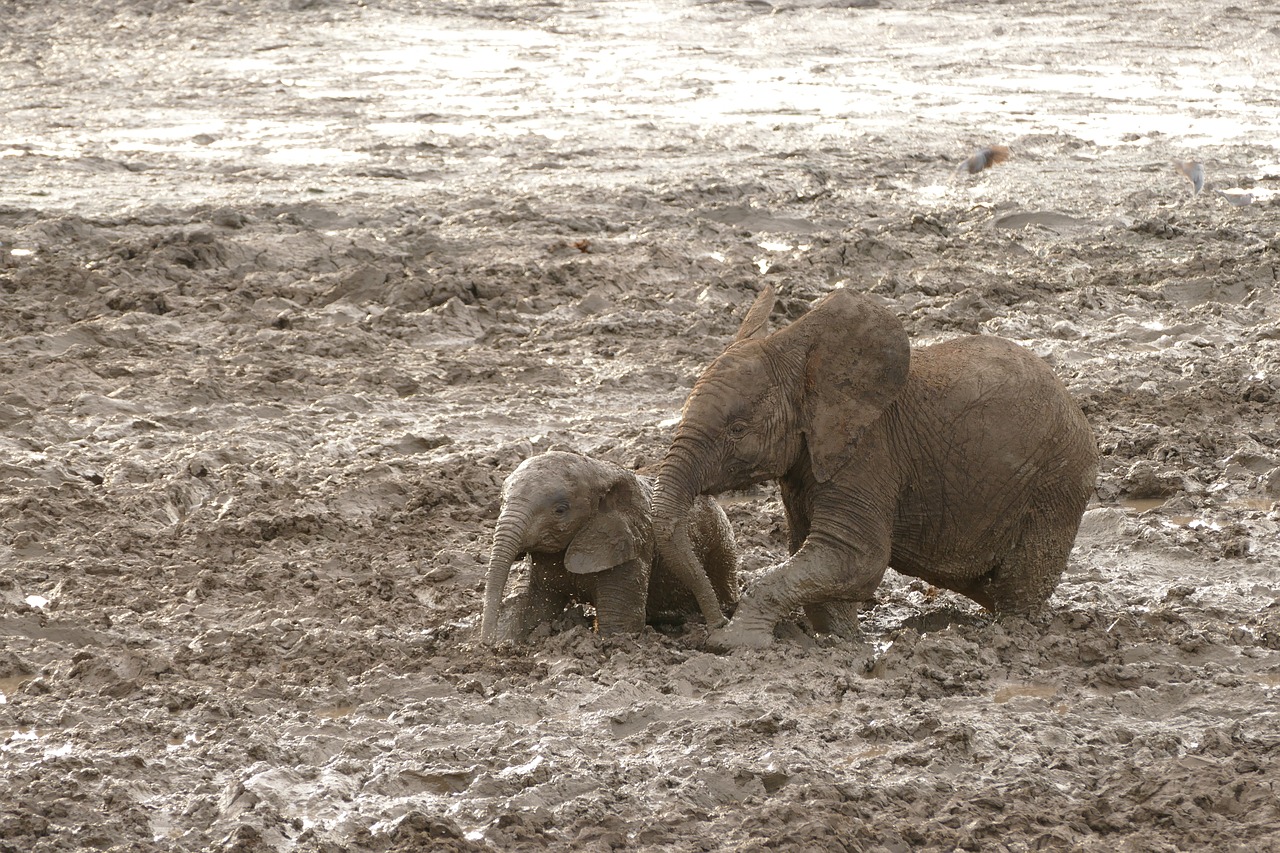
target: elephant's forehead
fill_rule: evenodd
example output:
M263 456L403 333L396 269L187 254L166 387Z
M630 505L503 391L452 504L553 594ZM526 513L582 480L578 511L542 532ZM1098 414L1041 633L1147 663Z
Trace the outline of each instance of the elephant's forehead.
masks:
M726 417L743 417L766 402L776 391L775 379L766 367L757 363L738 363L704 377L688 402L706 411L715 411Z
M517 475L526 476L531 475L546 476L555 475L564 476L577 465L581 464L580 458L575 455L560 451L551 451L525 459L512 474L513 478Z
M552 500L565 500L571 497L580 478L578 472L568 469L562 464L558 464L554 461L536 457L522 463L506 480L504 490L508 496L518 494L527 497L537 497Z
M562 476L525 477L514 482L509 480L504 492L504 501L517 502L531 510L543 511L560 504L575 505L581 502L583 489Z
M706 379L727 385L740 386L739 390L749 390L765 383L771 378L768 367L758 355L752 352L742 352L731 349L720 356L708 371Z

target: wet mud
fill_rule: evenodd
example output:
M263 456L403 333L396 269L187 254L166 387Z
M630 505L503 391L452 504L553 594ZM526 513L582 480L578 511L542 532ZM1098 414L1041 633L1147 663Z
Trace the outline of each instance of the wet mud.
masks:
M1280 15L1263 4L1074 3L848 2L463 3L110 1L91 4L9 3L0 58L0 589L0 851L821 850L1280 850L1280 297ZM918 345L976 332L1008 336L1044 356L1079 401L1100 440L1102 471L1068 570L1042 621L994 623L971 602L891 572L862 618L865 644L816 638L798 618L772 650L710 654L701 621L604 641L570 617L522 647L477 644L484 563L504 477L533 452L566 448L637 468L661 459L688 391L766 281L778 288L781 323L836 286L873 293L897 313ZM745 581L786 555L785 523L776 490L768 485L722 498L742 549ZM974 173L965 162L995 144L1011 155ZM1175 163L1201 163L1201 190Z

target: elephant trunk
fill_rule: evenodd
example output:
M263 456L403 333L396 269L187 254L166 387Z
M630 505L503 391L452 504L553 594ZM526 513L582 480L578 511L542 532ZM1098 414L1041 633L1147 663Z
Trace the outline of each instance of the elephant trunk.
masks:
M529 521L529 514L513 507L504 507L497 522L486 575L485 601L482 618L481 639L485 642L492 642L496 634L503 596L511 567L524 552L524 537Z
M690 538L688 521L695 500L701 492L703 480L693 450L678 437L659 470L652 503L656 554L671 574L682 582L695 596L709 628L719 627L726 622L707 573L697 558Z
M660 468L654 489L652 505L654 532L658 545L669 540L680 526L677 521L686 518L700 489L690 460L685 458L686 454L678 454L676 448L672 448Z

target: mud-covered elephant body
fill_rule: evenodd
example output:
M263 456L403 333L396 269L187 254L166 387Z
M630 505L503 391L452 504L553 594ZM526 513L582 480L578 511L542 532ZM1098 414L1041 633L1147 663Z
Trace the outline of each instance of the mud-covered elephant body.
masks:
M727 647L769 644L775 622L802 605L817 630L855 635L857 603L870 598L887 567L964 594L996 613L1030 613L1047 601L1062 574L1096 475L1096 445L1081 411L1045 363L1028 350L1000 338L974 336L911 351L904 328L892 313L863 296L837 289L793 324L769 336L763 329L774 299L770 290L757 299L734 343L706 370L690 394L673 444L659 471L653 514L659 552L696 594L710 624L723 623L675 522L693 498L772 479L779 481L790 529L791 558L766 572L745 594L732 621L712 638L714 644Z
M523 639L538 624L551 621L575 601L595 606L597 627L602 634L639 632L646 622L699 611L697 601L684 585L656 558L650 508L653 481L615 465L568 452L552 451L527 459L507 478L490 554L481 635L486 642ZM706 497L696 500L680 524L692 543L691 558L711 586L718 607L733 609L737 600L737 555L732 530L720 506ZM511 566L527 554L530 564L521 587L508 599L503 598Z

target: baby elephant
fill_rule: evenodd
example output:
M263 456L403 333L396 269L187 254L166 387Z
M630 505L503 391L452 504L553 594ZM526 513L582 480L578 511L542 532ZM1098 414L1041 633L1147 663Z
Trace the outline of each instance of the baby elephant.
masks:
M522 640L537 624L551 620L573 602L594 604L600 634L638 633L647 622L665 614L698 612L697 600L654 557L654 539L650 514L652 481L616 465L569 452L551 451L527 459L506 479L489 561L481 634L482 641ZM684 521L697 559L709 577L722 609L731 613L737 601L737 554L732 530L721 507L710 498L698 498ZM531 561L527 579L515 596L504 602L503 597L511 566L526 553Z

